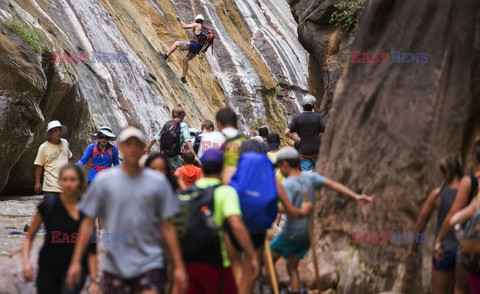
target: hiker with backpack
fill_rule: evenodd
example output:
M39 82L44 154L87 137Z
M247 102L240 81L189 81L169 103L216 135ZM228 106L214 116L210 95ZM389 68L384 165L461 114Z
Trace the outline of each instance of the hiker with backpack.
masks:
M172 110L172 119L165 123L162 128L152 140L144 151L149 154L153 145L158 141L160 144L160 153L166 157L173 171L175 171L182 166L181 148L184 143L189 150L195 154L191 140L188 124L183 121L186 114L184 109L179 105ZM195 161L199 162L198 156L195 156Z
M70 163L60 169L59 176L59 181L62 191L59 196L53 196L39 204L24 240L22 249L23 257L23 275L26 281L31 281L35 277L30 261L30 252L34 238L41 224L45 224L46 232L44 243L39 254L36 287L39 294L80 293L88 274L90 293L98 293L97 259L95 243L89 243L87 254L80 256L83 270L80 275L79 282L74 290L68 291L65 282L65 277L73 252L75 244L80 238L76 236L81 222L85 216L77 208L77 203L82 195L85 185L85 176L79 167Z
M315 192L325 186L343 194L357 201L360 206L363 214L365 211L365 205L373 201L373 196L359 195L340 183L334 181L321 176L315 172L304 172L300 171L301 158L297 150L292 147L284 147L277 153L277 165L282 173L286 178L282 184L285 189L290 200L295 207L299 207L304 201L305 193L307 193L309 201L315 204ZM311 246L307 222L307 218L297 219L293 219L287 215L285 222L278 235L274 237L270 245L274 262L282 255L287 261L287 271L290 277L290 285L292 293L300 293L301 283L298 271L298 266L299 260L303 258Z
M477 194L479 189L480 165L480 138L477 138L474 143L472 156L473 158L473 174L463 176L460 182L455 200L443 223L436 240L435 245L435 259L442 260L445 250L443 246L443 242L451 231L452 229L450 223L453 216L462 209L466 207L470 204ZM463 267L460 267L460 277L456 276L456 285L455 293L468 293L468 280L465 278L468 274ZM462 263L463 258L460 258L462 254L462 250L459 250L457 261L457 263ZM460 279L460 284L457 283L457 279Z
M37 155L34 162L35 170L35 182L34 187L35 193L39 194L43 191L45 200L52 196L59 196L61 189L59 181L58 182L60 169L72 159L72 154L69 148L69 142L61 137L67 133L67 127L62 125L57 119L48 123L45 135L47 141L40 145ZM42 171L43 173L43 185L41 182Z
M272 225L277 216L278 208L278 201L280 200L282 209L293 218L303 218L311 213L312 207L311 202L305 202L297 208L291 202L282 186L276 179L273 165L263 149L262 143L250 140L245 142L241 146L240 155L236 171L230 181L230 185L236 190L239 196L243 220L246 225L256 250L259 260L263 260L266 232ZM252 293L255 281L248 279L250 273L248 270L248 260L244 257L243 249L234 235L229 234L226 239L227 253L232 265L233 273L239 289L239 293Z
M224 240L224 228L228 227L232 233L239 241L241 246L245 249L248 256L248 262L247 266L251 274L248 278L253 281L259 275L259 261L247 230L242 220L242 214L237 193L233 188L227 185L222 185L220 178L224 164L224 154L219 150L212 149L205 152L201 158L202 168L204 176L193 185L181 193L179 197L182 203L178 212L174 219L180 240L190 282L187 294L220 293L237 293L236 285L234 281L230 267L230 262L226 256Z
M318 157L320 145L320 134L324 132L326 125L322 115L313 111L316 100L314 96L308 94L304 96L302 103L303 112L294 116L288 127L285 131L285 135L289 138L298 143L298 150L300 154L301 162L301 169L304 171L311 171L315 169L316 161ZM292 133L295 133L299 136L296 136Z
M427 226L434 210L438 208L436 231L437 236L444 220L451 208L456 196L460 182L463 176L462 167L458 158L455 154L449 154L448 156L440 160L440 168L443 178L443 182L441 186L431 191L421 210L420 214L414 228L414 234L422 234ZM456 258L458 246L458 242L453 233L449 233L442 243L445 252L443 257L440 261L433 256L432 261L432 273L431 282L433 293L451 293L454 287L453 286L461 281L459 268L455 272L455 268L460 266L456 263ZM409 246L408 252L404 255L404 260L408 263L419 266L419 259L417 251L419 243L413 241Z
M188 69L188 62L194 58L197 55L206 51L213 42L214 36L212 31L208 27L203 25L204 21L203 15L199 14L195 17L195 22L190 24L186 24L178 15L177 19L180 23L183 29L192 29L193 37L190 42L176 41L172 46L167 52L162 55L165 60L178 48L183 51L189 51L183 61L183 68L181 80L183 83L187 83L186 76Z
M89 145L86 149L83 156L76 164L79 166L84 166L89 160L91 163L91 167L87 179L89 185L98 173L103 171L111 167L120 165L119 161L118 152L118 148L114 145L112 145L109 141L117 140L110 127L102 126L95 135L98 141Z
M121 167L109 169L101 173L89 187L79 203L79 210L86 215L80 226L79 233L84 234L92 231L95 217L103 216L105 223L105 233L114 236L122 235L124 238L103 244L106 252L103 264L103 283L104 293L159 293L163 282L164 255L159 241L160 237L159 228L161 229L161 236L167 243L174 262L174 279L179 291L185 291L188 281L178 242L175 226L170 220L178 209L177 198L166 177L155 171L140 166L139 161L145 150L145 136L142 131L134 127L128 127L121 132L118 138L119 143L118 148L124 156ZM67 284L70 289L79 281L82 268L80 261L86 246L84 243L77 243L74 252L67 274Z

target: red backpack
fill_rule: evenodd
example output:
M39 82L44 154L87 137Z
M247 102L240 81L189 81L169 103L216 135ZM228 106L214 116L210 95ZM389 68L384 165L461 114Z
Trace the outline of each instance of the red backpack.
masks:
M110 146L112 147L106 149L106 152L104 152L98 149L98 145L96 144L95 144L92 152L91 161L93 163L93 160L96 155L101 154L108 154L110 157L111 162L113 165L113 153L112 155L113 146ZM93 168L93 164L92 165Z

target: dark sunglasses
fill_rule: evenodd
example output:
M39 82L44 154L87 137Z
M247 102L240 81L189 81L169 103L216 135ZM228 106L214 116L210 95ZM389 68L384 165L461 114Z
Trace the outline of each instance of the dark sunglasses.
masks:
M107 137L103 135L99 135L98 138L101 139L107 139Z

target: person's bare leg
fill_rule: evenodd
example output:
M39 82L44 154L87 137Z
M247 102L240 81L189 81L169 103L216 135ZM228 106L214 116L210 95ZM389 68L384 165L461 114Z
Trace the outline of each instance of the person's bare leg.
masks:
M225 246L228 259L230 261L231 267L231 271L235 282L237 286L237 289L241 289L240 288L242 277L242 269L241 256L241 252L237 251L232 244L229 236L226 233L225 240Z
M253 292L253 288L256 280L252 281L250 278L252 274L250 263L250 259L247 257L245 253L243 253L242 256L241 260L242 264L242 271L240 287L238 293L239 294L249 294ZM259 262L263 261L264 250L264 246L262 246L256 250ZM259 264L260 268L262 267L262 264Z
M290 279L290 283L291 291L295 293L296 293L300 292L301 284L298 269L299 258L296 254L292 254L287 260L287 269Z
M454 293L457 294L468 294L470 293L469 288L469 274L461 265L457 263L456 265L455 272L455 289Z
M185 78L188 71L188 63L190 60L190 59L187 54L187 56L183 59L183 68L182 77Z
M178 41L176 41L167 52L166 55L169 56L180 46L180 42Z
M441 294L451 294L450 289L450 285L454 277L454 271L440 271L433 269L432 270L432 293Z

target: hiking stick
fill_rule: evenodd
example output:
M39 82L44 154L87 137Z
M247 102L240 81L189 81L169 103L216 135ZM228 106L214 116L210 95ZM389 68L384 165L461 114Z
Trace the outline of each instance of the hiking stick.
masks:
M310 215L308 216L307 217L307 222L309 234L310 242L313 258L314 263L315 275L317 284L318 294L322 293L321 287L321 283L319 275L318 264L316 252L314 247L315 241L314 243L313 223L313 219ZM309 201L309 197L308 192L307 190L304 190L304 201Z
M265 236L264 243L266 259L271 282L274 294L279 294L278 283L276 275L275 268L271 252L269 245L268 234Z

